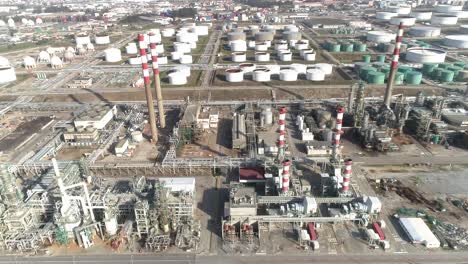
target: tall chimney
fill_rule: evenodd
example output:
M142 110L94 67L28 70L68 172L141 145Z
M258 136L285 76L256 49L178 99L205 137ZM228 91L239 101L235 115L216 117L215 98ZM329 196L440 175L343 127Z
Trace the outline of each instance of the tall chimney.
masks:
M152 31L149 35L150 46L152 61L153 76L154 78L155 87L157 102L159 118L160 127L165 129L165 118L163 102L161 87L160 81L159 68L157 60L156 43L155 39L154 34Z
M282 178L282 191L283 193L287 193L289 190L290 180L289 182L290 176L290 169L291 161L289 160L285 160L282 165L283 165Z
M336 124L334 131L333 148L333 159L337 160L338 149L340 145L341 140L342 128L343 119L344 113L345 110L343 106L337 106L336 111L337 111Z
M392 60L391 63L391 67L388 80L387 82L387 86L384 99L384 103L387 108L390 108L392 93L394 83L395 75L397 71L401 45L403 34L403 23L400 23L395 43L395 47Z
M150 82L148 66L148 62L146 52L147 46L143 34L139 34L138 37L140 50L140 54L144 81L145 91L148 109L149 115L149 123L150 123L152 138L150 142L157 143L158 139L158 132L156 126L156 121L153 100L152 95L150 87Z
M349 191L349 187L351 175L352 167L352 160L350 159L346 159L344 163L345 163L345 170L343 176L342 193L348 193Z
M286 116L287 111L286 107L281 107L279 111L279 116L278 120L279 124L279 129L278 148L278 159L280 162L284 159L285 153L285 138L286 130L285 132Z

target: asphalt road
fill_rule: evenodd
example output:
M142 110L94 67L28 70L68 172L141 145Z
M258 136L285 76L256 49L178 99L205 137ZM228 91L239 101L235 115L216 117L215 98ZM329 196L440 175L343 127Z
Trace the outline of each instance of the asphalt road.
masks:
M277 256L196 256L192 254L188 255L167 255L162 256L156 255L113 255L91 256L42 257L0 257L0 264L31 264L35 263L42 264L83 264L87 263L104 264L112 263L115 264L141 264L145 263L168 264L190 264L194 263L207 264L239 264L237 263L248 264L266 263L273 264L296 264L317 263L340 264L344 263L349 264L372 264L376 263L383 264L414 264L418 263L425 264L437 263L444 264L464 264L468 263L468 252L436 253L430 253L429 251L425 253L413 254L392 254L350 255L314 255L313 251L310 255Z

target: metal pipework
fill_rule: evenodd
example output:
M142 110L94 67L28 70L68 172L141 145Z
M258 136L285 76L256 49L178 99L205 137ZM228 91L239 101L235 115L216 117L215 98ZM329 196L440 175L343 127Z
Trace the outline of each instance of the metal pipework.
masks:
M152 65L155 87L157 102L159 118L160 127L165 129L165 118L163 102L161 87L160 80L160 73L158 64L157 60L158 60L156 49L156 42L154 37L154 33L149 33L150 48L152 60Z
M148 64L146 52L147 46L143 34L139 34L138 36L140 51L140 55L142 66L146 98L148 107L149 117L149 121L151 129L151 142L157 143L158 139L158 133L156 125L156 119L155 115L153 99L150 87L150 82Z
M384 99L384 103L387 108L390 109L391 99L395 76L397 71L401 45L403 34L403 23L400 23L398 30L397 37L396 35L395 47L391 64L391 67L388 80Z

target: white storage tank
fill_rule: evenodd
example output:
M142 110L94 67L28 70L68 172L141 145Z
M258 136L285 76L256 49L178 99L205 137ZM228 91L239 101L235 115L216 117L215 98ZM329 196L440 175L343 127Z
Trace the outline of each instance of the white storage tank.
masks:
M121 61L122 57L121 56L121 52L119 49L115 48L109 48L104 51L105 55L105 61L108 62L117 62Z
M441 29L437 27L421 26L417 26L410 28L409 34L416 37L436 37L440 36L441 30Z
M392 17L390 20L390 24L395 25L400 25L400 23L403 23L403 26L413 26L416 22L416 18L411 16L395 16L397 17Z
M36 66L36 62L35 59L29 56L27 56L23 58L23 64L26 69L35 69L37 65ZM4 65L0 65L0 67L2 66Z
M322 63L318 63L313 66L321 70L327 75L333 74L332 73L333 69L333 65L332 64Z
M376 19L385 21L389 21L392 17L394 17L398 16L398 13L392 12L377 12L376 15Z
M92 43L88 43L86 46L87 51L94 51L95 49L93 44Z
M387 8L387 11L397 13L400 15L406 15L410 14L411 10L411 6L407 5L399 5L397 6L391 6Z
M191 48L189 43L181 42L174 42L174 51L181 53L189 53L191 52Z
M244 79L244 73L242 69L227 69L225 72L226 81L231 82L242 82Z
M139 57L133 57L128 59L128 63L131 65L140 65L141 63L141 58Z
M187 32L188 33L177 33L176 36L176 41L179 42L197 42L198 40L198 36L196 34Z
M267 82L271 80L271 74L269 69L263 68L261 69L257 69L253 71L253 80L259 82Z
M49 53L45 51L41 51L39 54L38 58L38 62L43 63L49 63L50 61L50 55Z
M245 41L246 39L246 34L243 32L230 32L227 34L228 40L229 41L241 40Z
M395 39L396 38L396 34L388 32L382 31L369 31L366 37L368 42L369 41L379 43L388 43Z
M259 41L257 42L264 41L272 41L274 38L274 33L272 32L257 32L255 35L255 41Z
M280 80L283 81L297 81L298 76L298 72L292 69L284 69L280 70Z
M243 64L239 64L239 68L241 69L243 73L249 73L253 72L256 68L256 65L252 63L241 63Z
M438 5L435 7L436 11L436 12L445 13L455 11L460 11L464 8L463 7L462 5Z
M84 34L79 34L75 36L75 41L77 45L85 45L91 42L90 37L88 35Z
M179 60L180 58L183 54L183 53L175 51L173 52L171 52L171 59L175 61L175 60Z
M142 142L144 138L143 139L143 135L141 131L134 131L131 133L132 141L137 142Z
M307 80L316 81L321 81L325 80L325 73L320 69L317 68L313 69L308 69L306 73L306 78Z
M176 71L168 74L169 83L172 85L183 85L187 83L187 77L184 73Z
M169 63L168 62L168 57L166 56L158 56L158 61L157 59L158 64L162 64L161 65Z
M262 66L270 70L270 74L272 75L276 75L280 73L281 67L282 66L278 65L274 64L276 65L264 65Z
M189 64L193 63L192 58L192 56L190 55L182 55L179 60L180 63L183 64Z
M452 12L448 12L445 14L456 16L460 19L464 19L468 18L468 11L450 11Z
M153 35L148 35L149 37L149 42L160 43L162 41L162 37L160 33L158 32L159 33L154 33L153 31Z
M114 216L115 217L111 217L105 220L105 227L106 231L109 236L113 236L117 234L118 228L117 218Z
M209 33L209 27L205 25L198 25L193 27L192 28L192 32L198 35L199 36L207 36Z
M6 83L11 82L16 80L16 75L13 65L12 67L8 59L4 57L0 57L0 83Z
M262 43L257 43L255 46L255 51L267 51L268 49L268 44L265 42L260 42Z
M468 34L468 25L461 25L460 28L461 33Z
M274 46L275 50L279 51L277 50L284 50L288 49L288 42L286 41L280 41L276 43L275 44Z
M292 59L292 53L290 52L284 52L280 54L279 53L279 57L281 61L291 61Z
M63 63L61 59L58 56L54 55L51 58L50 63L52 68L55 69L61 69L63 67Z
M128 43L126 47L125 48L127 54L131 55L136 54L138 53L138 49L136 43Z
M311 52L304 53L303 57L305 61L315 61L316 59L316 53L313 51L309 51Z
M247 51L247 45L245 41L243 40L235 40L230 42L230 47L231 51L238 52L243 52Z
M458 17L457 16L442 14L436 14L438 15L433 15L431 19L431 25L456 25L458 21Z
M161 30L161 33L162 37L170 37L174 36L175 32L175 29L173 28L163 28L165 29Z
M249 40L247 43L247 47L250 49L255 49L256 43L255 41Z
M452 47L461 48L468 48L468 35L446 35L444 39L444 45Z
M173 73L174 72L180 72L184 74L185 76L190 77L191 75L191 67L183 65L179 65L172 68Z
M428 11L414 11L410 13L410 17L411 16L416 18L416 21L427 21L431 20L432 14L432 12Z
M282 33L282 36L284 40L289 40L287 41L293 40L297 40L295 41L301 40L302 36L303 35L299 32L296 32L286 31Z
M446 55L446 51L440 49L430 48L426 48L414 47L416 48L411 48L407 49L406 54L406 60L411 62L418 63L443 63L445 60Z
M266 52L256 52L255 55L255 60L259 62L266 62L270 60L270 54Z
M245 62L247 57L246 58L246 53L244 52L233 52L231 55L231 60L234 62Z
M103 34L99 35L96 35L95 38L95 42L97 45L101 45L110 44L110 39L109 35Z
M314 52L314 50L312 49L304 49L306 50L301 50L300 52L300 56L303 57L305 53Z
M290 68L294 70L299 74L305 74L307 69L307 65L304 64L294 63L288 66L290 67Z
M296 42L295 46L294 46L296 50L302 50L310 48L308 47L308 43L303 41L299 41L297 42Z

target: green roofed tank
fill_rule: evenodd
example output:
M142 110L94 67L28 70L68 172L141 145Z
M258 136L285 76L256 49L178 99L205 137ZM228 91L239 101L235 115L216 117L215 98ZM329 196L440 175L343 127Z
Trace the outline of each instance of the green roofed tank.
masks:
M378 55L377 57L377 61L380 62L385 62L385 55Z
M352 43L346 42L341 44L341 49L339 49L343 52L353 52L354 45Z
M362 58L363 62L370 63L371 61L371 55L365 54L367 55L362 55Z
M405 79L406 83L412 85L419 85L421 83L422 79L422 73L420 72L414 71L410 71L412 72L407 72Z
M404 80L404 75L405 77L404 73L398 72L396 72L395 75L394 84L397 85L403 84Z
M442 82L452 82L454 78L454 72L449 70L443 70L441 73L440 79L438 79Z
M370 71L371 72L377 71L377 69L373 67L367 66L363 67L362 67L359 72L359 77L364 80L367 80L367 75Z
M368 83L373 84L384 84L385 82L385 74L381 72L369 72L367 75L367 79Z
M355 42L354 45L354 51L359 52L365 52L367 48L367 45L365 43L359 42Z
M425 75L431 75L431 74L436 67L437 69L438 64L434 63L425 63L424 65L423 63L423 68L422 70Z
M440 68L435 68L432 72L431 77L433 78L431 79L438 80L439 80L441 76L442 71L444 71L444 69Z

